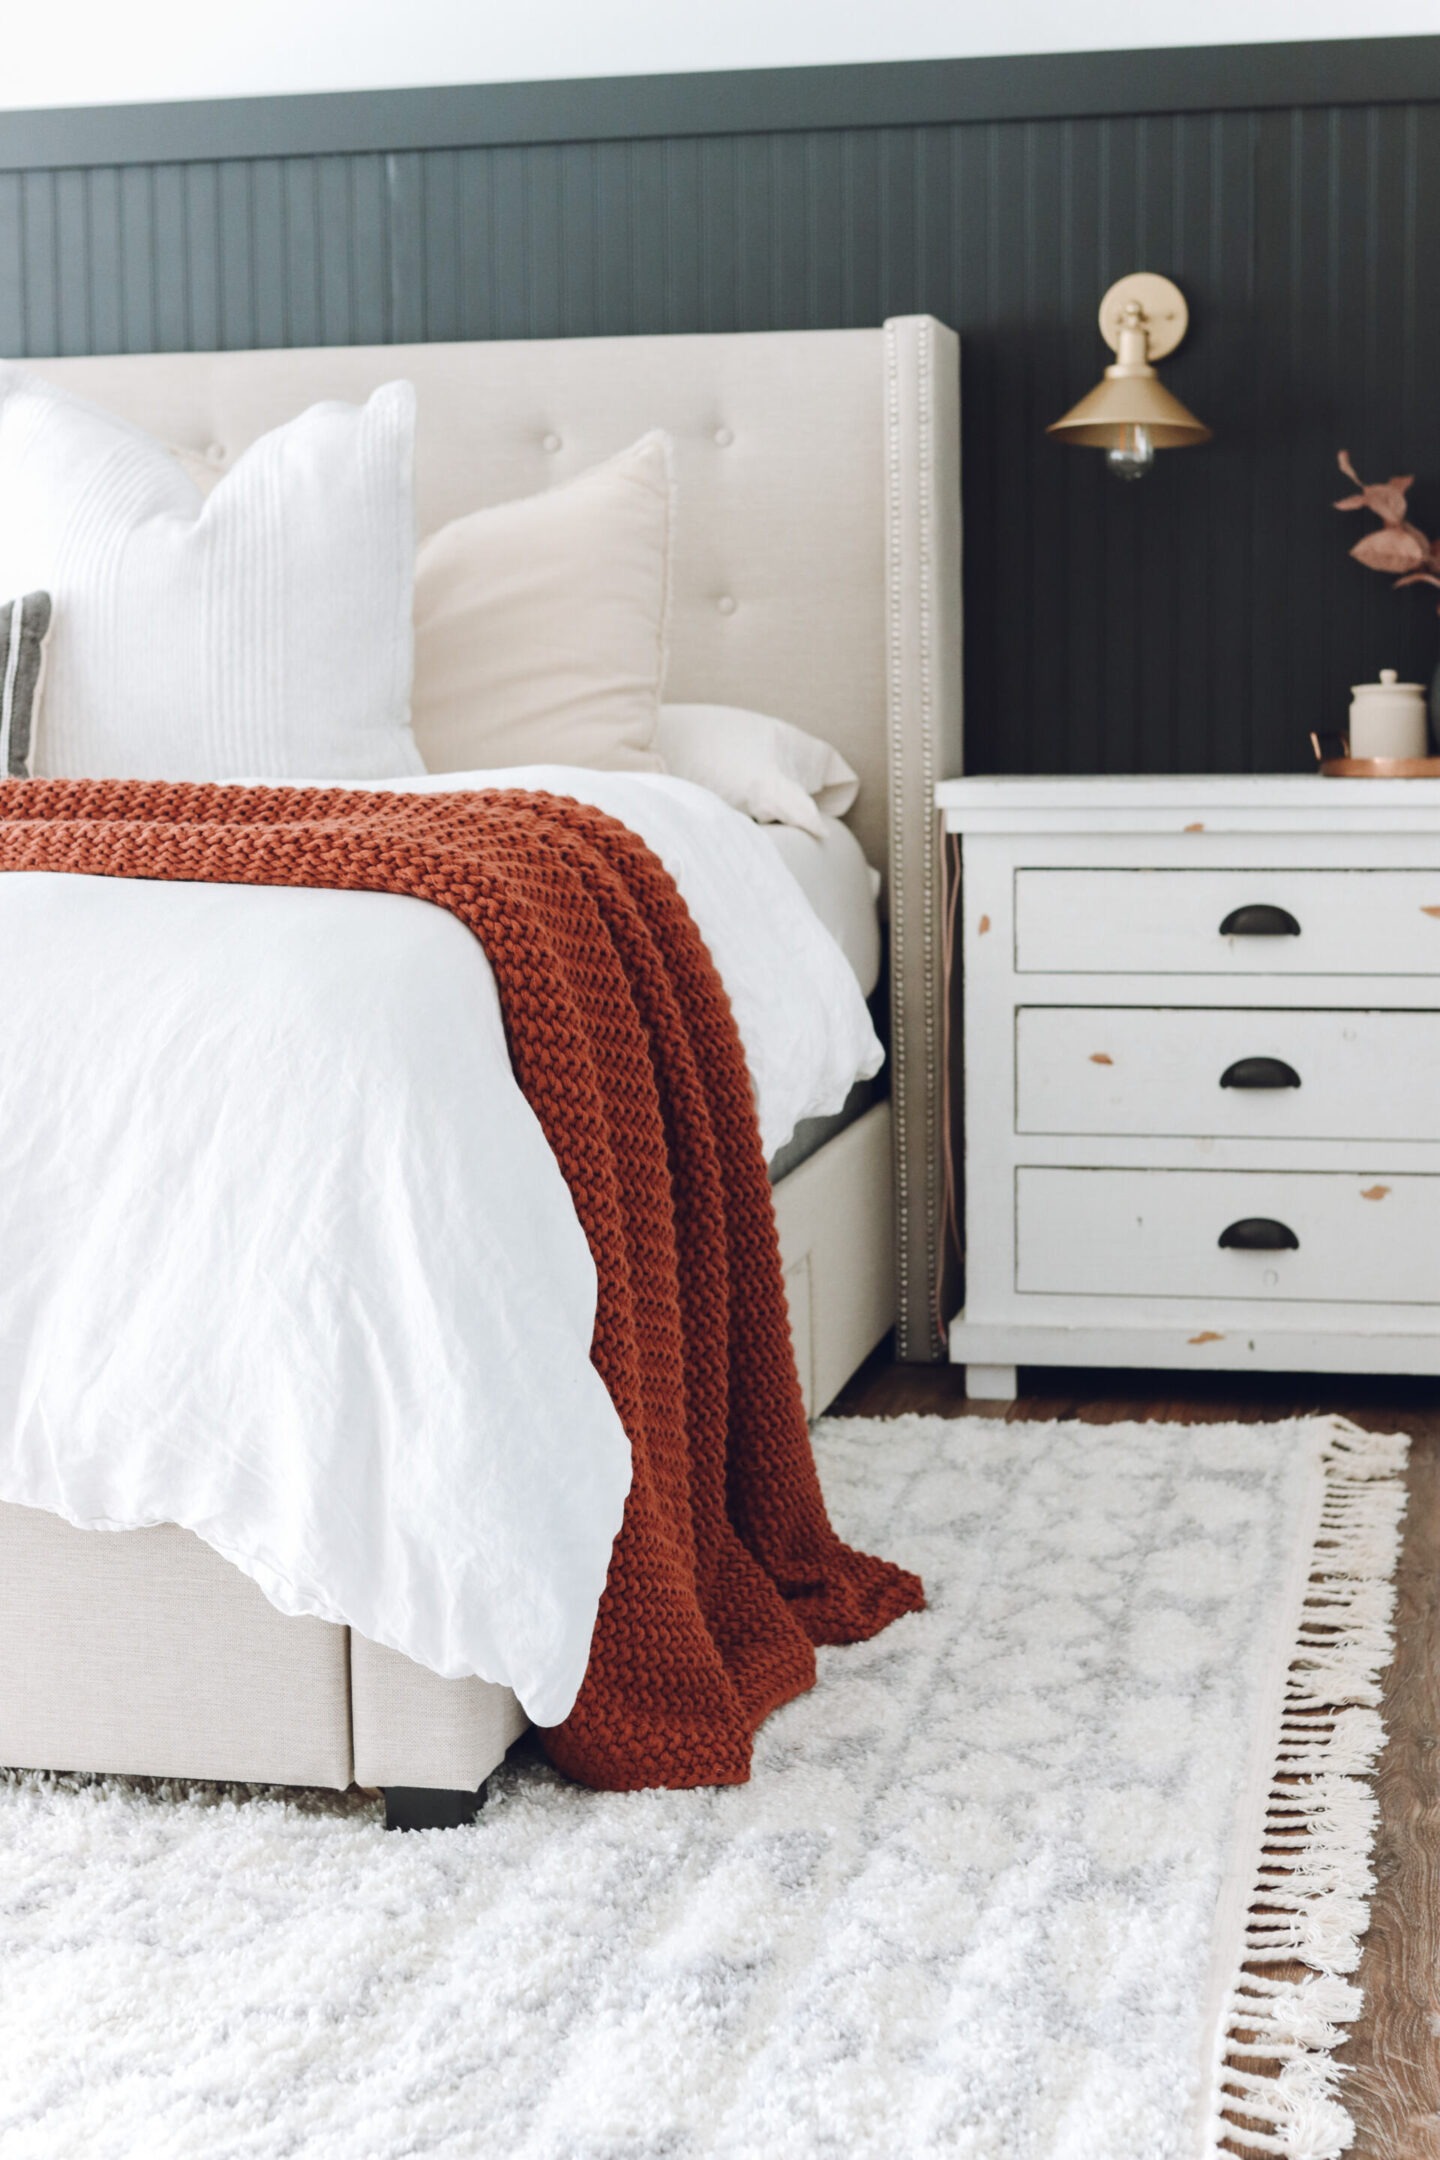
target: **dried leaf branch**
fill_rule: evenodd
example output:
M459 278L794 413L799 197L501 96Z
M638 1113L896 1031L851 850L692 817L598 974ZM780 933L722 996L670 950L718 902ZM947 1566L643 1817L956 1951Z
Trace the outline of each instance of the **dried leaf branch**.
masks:
M1440 587L1440 540L1431 540L1407 518L1407 496L1415 476L1395 476L1384 484L1367 485L1361 482L1347 451L1341 450L1337 461L1340 469L1359 491L1340 500L1333 506L1342 511L1369 509L1380 521L1380 529L1367 534L1349 550L1356 561L1396 578L1396 588L1423 582Z

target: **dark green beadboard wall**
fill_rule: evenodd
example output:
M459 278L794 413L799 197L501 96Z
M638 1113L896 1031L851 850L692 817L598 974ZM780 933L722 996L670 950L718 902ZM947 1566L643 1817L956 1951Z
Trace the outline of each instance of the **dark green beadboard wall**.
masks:
M1348 685L1387 665L1427 678L1440 653L1434 593L1400 592L1346 559L1363 522L1334 514L1336 448L1349 446L1366 478L1415 469L1417 519L1440 525L1440 102L1352 98L1247 106L1232 77L1224 109L783 126L584 139L225 156L165 155L167 122L155 124L153 163L133 140L117 162L85 163L83 117L56 116L54 163L46 163L44 116L28 118L24 158L0 173L0 350L10 355L846 326L925 309L956 326L963 340L967 763L971 771L1285 770L1308 762L1307 729L1342 722ZM1104 358L1093 316L1106 283L1139 266L1175 276L1192 305L1192 334L1166 379L1216 431L1212 447L1161 456L1151 478L1128 489L1108 480L1099 455L1051 445L1041 429L1095 380ZM277 99L291 136L302 106ZM568 86L581 134L585 86Z

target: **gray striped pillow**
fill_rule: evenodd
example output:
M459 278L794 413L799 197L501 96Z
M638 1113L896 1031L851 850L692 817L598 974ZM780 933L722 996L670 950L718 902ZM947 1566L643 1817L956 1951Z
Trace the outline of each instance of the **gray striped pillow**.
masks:
M0 606L0 778L30 778L44 664L44 647L52 616L51 595L39 590Z

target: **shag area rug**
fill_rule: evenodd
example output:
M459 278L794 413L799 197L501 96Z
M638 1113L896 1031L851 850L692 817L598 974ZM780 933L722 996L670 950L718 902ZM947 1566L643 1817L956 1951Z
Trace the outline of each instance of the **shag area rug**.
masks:
M1353 2013L1374 1807L1361 1775L1379 1751L1378 1676L1387 1659L1405 1444L1318 1419L1261 1427L1017 1425L915 1418L827 1422L816 1434L823 1479L841 1532L922 1572L932 1603L865 1646L823 1653L820 1686L768 1722L746 1788L601 1796L568 1785L521 1746L472 1830L389 1837L366 1799L13 1774L0 1782L0 2153L4 2160L409 2160L661 2160L661 2156L969 2156L992 2160L1195 2160L1245 2117L1255 2151L1328 2160L1351 2134L1328 2051ZM1314 1969L1304 1985L1265 1972L1297 1956Z

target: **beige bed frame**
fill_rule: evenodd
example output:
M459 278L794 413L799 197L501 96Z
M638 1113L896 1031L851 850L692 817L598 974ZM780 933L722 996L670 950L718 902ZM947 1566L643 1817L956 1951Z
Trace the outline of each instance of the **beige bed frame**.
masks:
M940 970L933 782L961 770L958 352L953 332L920 316L875 330L90 358L35 363L39 372L222 466L260 434L319 397L359 398L399 375L418 389L417 502L422 534L467 510L562 482L660 424L675 438L680 502L669 695L776 712L838 744L862 777L851 825L886 881L892 995L892 1091L774 1188L799 1366L812 1414L824 1407L894 1322L903 1358L936 1354L931 1304L938 1228ZM526 1721L509 1690L478 1680L445 1680L337 1625L279 1615L252 1582L186 1530L85 1533L39 1511L0 1504L0 1762L11 1766L386 1790L394 1821L458 1819Z

